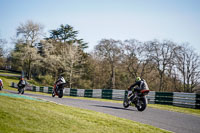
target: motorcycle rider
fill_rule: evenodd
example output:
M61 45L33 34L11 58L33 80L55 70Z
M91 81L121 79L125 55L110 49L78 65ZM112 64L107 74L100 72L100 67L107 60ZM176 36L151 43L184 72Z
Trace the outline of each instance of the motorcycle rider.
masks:
M134 98L136 97L137 93L133 94L132 91L132 88L133 88L135 89L133 91L140 91L144 89L149 90L148 86L145 80L140 78L141 77L137 77L134 84L131 85L128 89L128 98L132 97L132 93L133 95L133 99ZM139 86L136 88L134 88L135 86Z
M56 92L58 88L61 87L62 87L62 85L66 83L65 79L61 76L59 76L57 81L55 82L56 88Z
M26 82L24 78L22 77L21 76L20 80L17 85L19 89L20 88L24 88L26 86Z
M0 91L3 87L3 81L4 80L0 79Z

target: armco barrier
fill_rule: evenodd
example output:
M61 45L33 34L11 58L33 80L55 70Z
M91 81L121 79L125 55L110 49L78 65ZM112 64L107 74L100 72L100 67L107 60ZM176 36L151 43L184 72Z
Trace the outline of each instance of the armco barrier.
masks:
M148 102L151 104L164 104L178 106L183 107L200 109L200 94L191 93L173 92L158 92L150 91L150 92L147 96ZM109 99L118 100L122 101L127 94L128 94L127 90L120 90L112 89L114 90L108 89L76 89L64 88L64 92L63 92L65 96L77 96L81 97L100 98ZM42 87L32 86L28 86L24 89L37 92L52 93L52 87ZM11 83L11 86L17 88L17 84L15 83Z
M48 87L48 93L52 93L53 87Z
M37 92L36 91L36 86L33 86L33 91Z
M200 109L200 94L196 94L196 107L194 108Z
M70 96L77 96L77 89L70 89Z
M121 100L121 102L124 98L125 94L125 90L119 90L113 89L112 92L112 99L115 100Z
M195 108L196 108L196 94L194 93L184 93L174 92L173 95L174 93L173 100L173 105L182 107Z
M43 91L44 93L48 93L48 87L44 87Z
M147 94L148 103L153 104L155 104L155 91L150 91L148 95Z
M44 88L45 87L40 87L40 92L43 92Z
M80 97L84 97L84 94L85 90L83 89L77 89L77 96Z
M93 94L92 96L93 93L93 90L91 89L86 89L84 93L84 97L88 97L92 98Z
M173 93L171 92L156 92L155 95L155 103L158 104L162 104L173 105Z
M102 98L105 99L112 99L112 89L103 89L102 92Z
M93 92L92 97L95 98L102 98L102 90L100 89L94 89Z
M63 93L64 93L65 96L69 96L70 94L70 88L65 88Z

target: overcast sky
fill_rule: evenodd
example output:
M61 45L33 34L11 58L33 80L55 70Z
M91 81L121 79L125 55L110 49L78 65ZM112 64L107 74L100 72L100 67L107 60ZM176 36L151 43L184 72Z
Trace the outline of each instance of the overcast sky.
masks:
M164 38L181 44L187 42L191 44L194 49L200 54L200 0L0 0L0 38L5 38L8 42L8 46L12 46L10 38L16 35L16 29L20 23L24 23L28 20L43 24L45 27L45 33L53 29L57 29L62 24L68 24L74 27L74 29L79 31L79 38L82 38L89 43L89 51L91 51L96 44L103 38L112 38L117 40L134 39L142 41L147 41L155 39L163 40Z

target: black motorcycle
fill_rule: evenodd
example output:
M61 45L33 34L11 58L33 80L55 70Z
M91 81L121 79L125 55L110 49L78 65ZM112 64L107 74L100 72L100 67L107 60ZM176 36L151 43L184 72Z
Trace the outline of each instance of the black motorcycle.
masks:
M18 94L24 94L25 86L26 85L18 85Z
M147 105L147 100L146 95L148 95L149 91L150 90L140 90L136 88L135 90L134 88L134 90L130 96L125 96L123 103L124 108L127 108L131 105L135 105L135 107L136 107L138 111L144 111L146 109Z
M63 96L63 91L65 84L65 83L61 84L57 86L55 83L52 91L52 97L55 97L56 95L60 98L64 97Z
M0 82L0 92L3 88L3 86Z

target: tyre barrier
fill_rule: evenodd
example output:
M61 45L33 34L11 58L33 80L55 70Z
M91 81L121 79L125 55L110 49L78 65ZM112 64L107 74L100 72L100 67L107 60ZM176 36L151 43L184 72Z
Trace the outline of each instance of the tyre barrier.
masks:
M193 93L173 92L160 92L150 91L148 95L147 94L148 103L153 104L159 104L172 105L181 107L192 108L200 109L200 94ZM95 98L110 99L123 101L124 97L127 96L128 92L126 90L108 89L76 89L64 88L64 90L63 92L65 96L71 96L82 97ZM53 87L46 87L30 86L26 86L25 89L26 90L37 92L42 92L51 94L52 92ZM17 84L15 83L11 83L11 87L17 88Z

